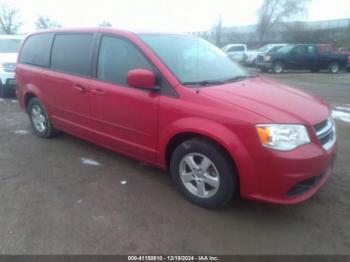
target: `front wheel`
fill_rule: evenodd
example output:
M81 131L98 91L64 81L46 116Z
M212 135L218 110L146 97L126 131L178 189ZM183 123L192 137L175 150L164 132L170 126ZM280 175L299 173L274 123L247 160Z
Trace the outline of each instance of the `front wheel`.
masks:
M29 117L31 122L32 128L35 134L39 136L39 137L48 138L52 137L57 134L57 131L53 126L48 117L48 115L43 104L41 103L39 99L35 98L32 98L29 102L27 110L28 110Z
M170 169L175 186L186 199L196 204L206 208L219 208L224 206L232 199L237 187L237 175L233 165L221 148L211 141L196 138L191 140L185 141L176 148L171 158Z
M262 73L266 73L270 70L268 68L262 67L261 66L260 70Z
M9 96L9 94L8 90L5 85L4 86L1 82L0 85L0 98L5 98Z
M282 63L280 62L276 62L275 64L274 62L273 68L273 72L276 74L280 74L284 71L284 67Z
M338 62L333 62L329 64L328 71L333 74L339 73L340 69L340 66Z

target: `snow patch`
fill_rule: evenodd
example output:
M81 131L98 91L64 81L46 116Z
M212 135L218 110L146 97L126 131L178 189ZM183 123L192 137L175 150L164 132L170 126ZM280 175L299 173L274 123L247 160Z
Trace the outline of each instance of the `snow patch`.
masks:
M350 112L346 112L337 110L333 110L332 115L333 118L339 120L350 123Z
M21 135L25 135L29 133L29 131L27 130L16 130L12 132L15 134Z
M87 158L83 157L80 159L80 160L82 164L94 166L100 166L100 163L92 159Z
M18 103L18 101L14 99L10 101L13 103Z
M350 112L350 107L338 106L334 108L341 111L345 111Z

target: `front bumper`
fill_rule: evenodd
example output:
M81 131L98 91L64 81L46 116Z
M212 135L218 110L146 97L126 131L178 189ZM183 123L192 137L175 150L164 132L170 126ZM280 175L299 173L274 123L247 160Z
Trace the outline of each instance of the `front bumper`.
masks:
M3 88L5 89L7 94L11 94L12 95L16 94L16 85L17 87L16 80L14 78L10 78L8 79L0 81L3 83L1 83L2 87Z
M272 62L258 61L256 61L256 66L260 68L267 69L271 69L273 65Z
M322 186L334 172L334 164L336 156L336 143L328 151L316 144L308 144L289 152L282 152L265 149L267 153L264 157L254 161L256 174L250 176L251 182L246 185L241 185L241 197L266 202L278 204L294 204L299 203L313 196Z
M15 94L16 89L16 85L15 74L14 72L6 72L1 70L0 73L0 83L2 86L2 87L6 89L6 93L13 94Z

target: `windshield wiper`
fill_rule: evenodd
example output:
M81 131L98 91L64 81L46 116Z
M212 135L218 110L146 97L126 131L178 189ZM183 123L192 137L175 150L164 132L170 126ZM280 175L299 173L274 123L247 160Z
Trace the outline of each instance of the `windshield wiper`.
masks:
M218 80L205 80L201 81L196 81L186 82L182 82L183 85L198 85L202 86L215 85L220 85L225 83L224 81Z
M258 76L256 75L239 75L241 76L237 76L230 78L222 80L210 80L196 81L182 82L183 85L198 85L202 86L217 85L221 85L226 83L235 82L248 78L254 78Z
M222 82L225 83L235 82L243 80L249 78L255 78L258 76L256 75L240 75L238 76L237 76L223 80Z

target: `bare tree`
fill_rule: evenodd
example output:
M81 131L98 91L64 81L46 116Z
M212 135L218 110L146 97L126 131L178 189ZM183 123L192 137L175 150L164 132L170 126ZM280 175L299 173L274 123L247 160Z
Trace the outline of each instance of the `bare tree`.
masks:
M39 29L57 28L61 27L61 26L57 21L50 18L46 16L39 16L35 23L36 28Z
M278 24L282 23L288 20L294 19L299 17L307 12L307 4L312 0L265 0L257 13L258 15L258 19L257 32L259 37L259 41L262 45L265 36L271 28Z
M18 30L22 24L22 22L19 17L19 9L11 6L9 4L5 3L1 3L0 6L0 26L3 32L7 34L13 34L17 33Z
M98 26L101 27L112 27L112 24L108 21L104 21Z
M222 29L222 16L220 15L218 19L217 24L213 27L212 31L214 35L215 43L216 46L221 47L221 43Z

